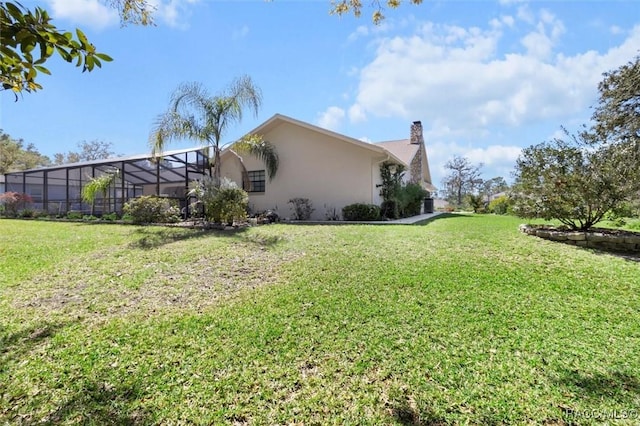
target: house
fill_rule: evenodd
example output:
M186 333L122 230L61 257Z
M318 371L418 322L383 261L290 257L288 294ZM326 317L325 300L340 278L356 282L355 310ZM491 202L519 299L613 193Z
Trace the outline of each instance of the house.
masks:
M288 201L294 198L308 198L314 209L311 219L320 220L341 215L342 207L354 203L381 204L380 187L380 165L385 162L405 166L405 180L419 184L433 192L421 122L411 124L410 138L374 144L365 142L282 115L277 114L247 134L258 134L274 145L279 157L279 168L273 179L268 179L263 161L249 155L239 160L240 156L228 147L221 154L221 175L249 189L249 207L253 213L272 209L282 218L292 217L292 206ZM122 212L122 208L129 199L142 195L156 195L176 199L182 207L188 206L187 191L191 181L202 178L210 172L207 148L165 151L158 162L149 154L61 165L6 174L6 190L30 194L34 201L32 208L54 214L63 214L71 210L99 214L111 211ZM82 189L92 178L117 171L118 176L103 203L100 194L93 207L82 200ZM100 211L104 204L107 211Z
M386 161L406 167L405 180L419 184L429 191L433 191L421 122L415 122L411 125L410 138L375 144L365 142L307 123L277 113L250 133L259 135L274 145L279 156L279 169L272 181L266 176L264 164L253 156L242 157L251 185L245 185L249 190L250 209L254 212L273 210L283 217L291 217L292 207L288 200L295 198L308 198L314 207L311 220L325 220L336 212L340 214L343 207L353 203L381 204L380 187L380 165ZM221 155L221 175L238 183L243 182L243 171L235 153L228 148Z

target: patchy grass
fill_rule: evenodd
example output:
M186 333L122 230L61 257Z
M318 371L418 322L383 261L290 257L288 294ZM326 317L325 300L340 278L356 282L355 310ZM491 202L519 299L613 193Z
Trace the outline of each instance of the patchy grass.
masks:
M638 424L640 397L640 263L526 236L517 231L519 220L507 217L450 215L419 226L265 226L232 233L208 232L185 229L0 220L0 423L99 424L426 424Z

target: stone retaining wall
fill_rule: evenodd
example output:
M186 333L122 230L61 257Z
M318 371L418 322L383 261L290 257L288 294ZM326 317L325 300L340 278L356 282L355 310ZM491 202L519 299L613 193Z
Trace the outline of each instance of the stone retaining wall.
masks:
M622 232L598 230L584 231L570 231L532 225L523 224L518 228L524 233L545 239L578 246L610 251L627 252L640 253L640 234L629 232Z

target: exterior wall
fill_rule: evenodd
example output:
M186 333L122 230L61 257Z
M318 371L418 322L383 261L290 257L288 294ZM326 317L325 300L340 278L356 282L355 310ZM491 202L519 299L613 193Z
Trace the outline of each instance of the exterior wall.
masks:
M379 163L385 160L386 156L341 140L286 122L280 122L263 135L264 139L275 145L280 160L278 172L272 181L266 178L266 188L264 193L250 193L250 207L254 212L270 209L275 211L283 218L291 218L293 211L288 201L295 197L307 198L311 201L314 209L312 220L325 220L328 212L334 209L341 214L342 208L346 205L358 202L380 204L379 188L375 186L380 183ZM241 170L232 153L227 153L222 160L221 174L242 185ZM255 157L246 155L243 159L248 171L265 169L262 162Z

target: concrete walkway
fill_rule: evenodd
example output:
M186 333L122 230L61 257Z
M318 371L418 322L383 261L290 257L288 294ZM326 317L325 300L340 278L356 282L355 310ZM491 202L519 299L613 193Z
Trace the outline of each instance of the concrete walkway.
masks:
M407 218L399 219L391 221L379 222L375 223L390 224L405 224L409 225L414 224L431 219L438 216L442 214L442 212L435 212L431 213L423 214Z

